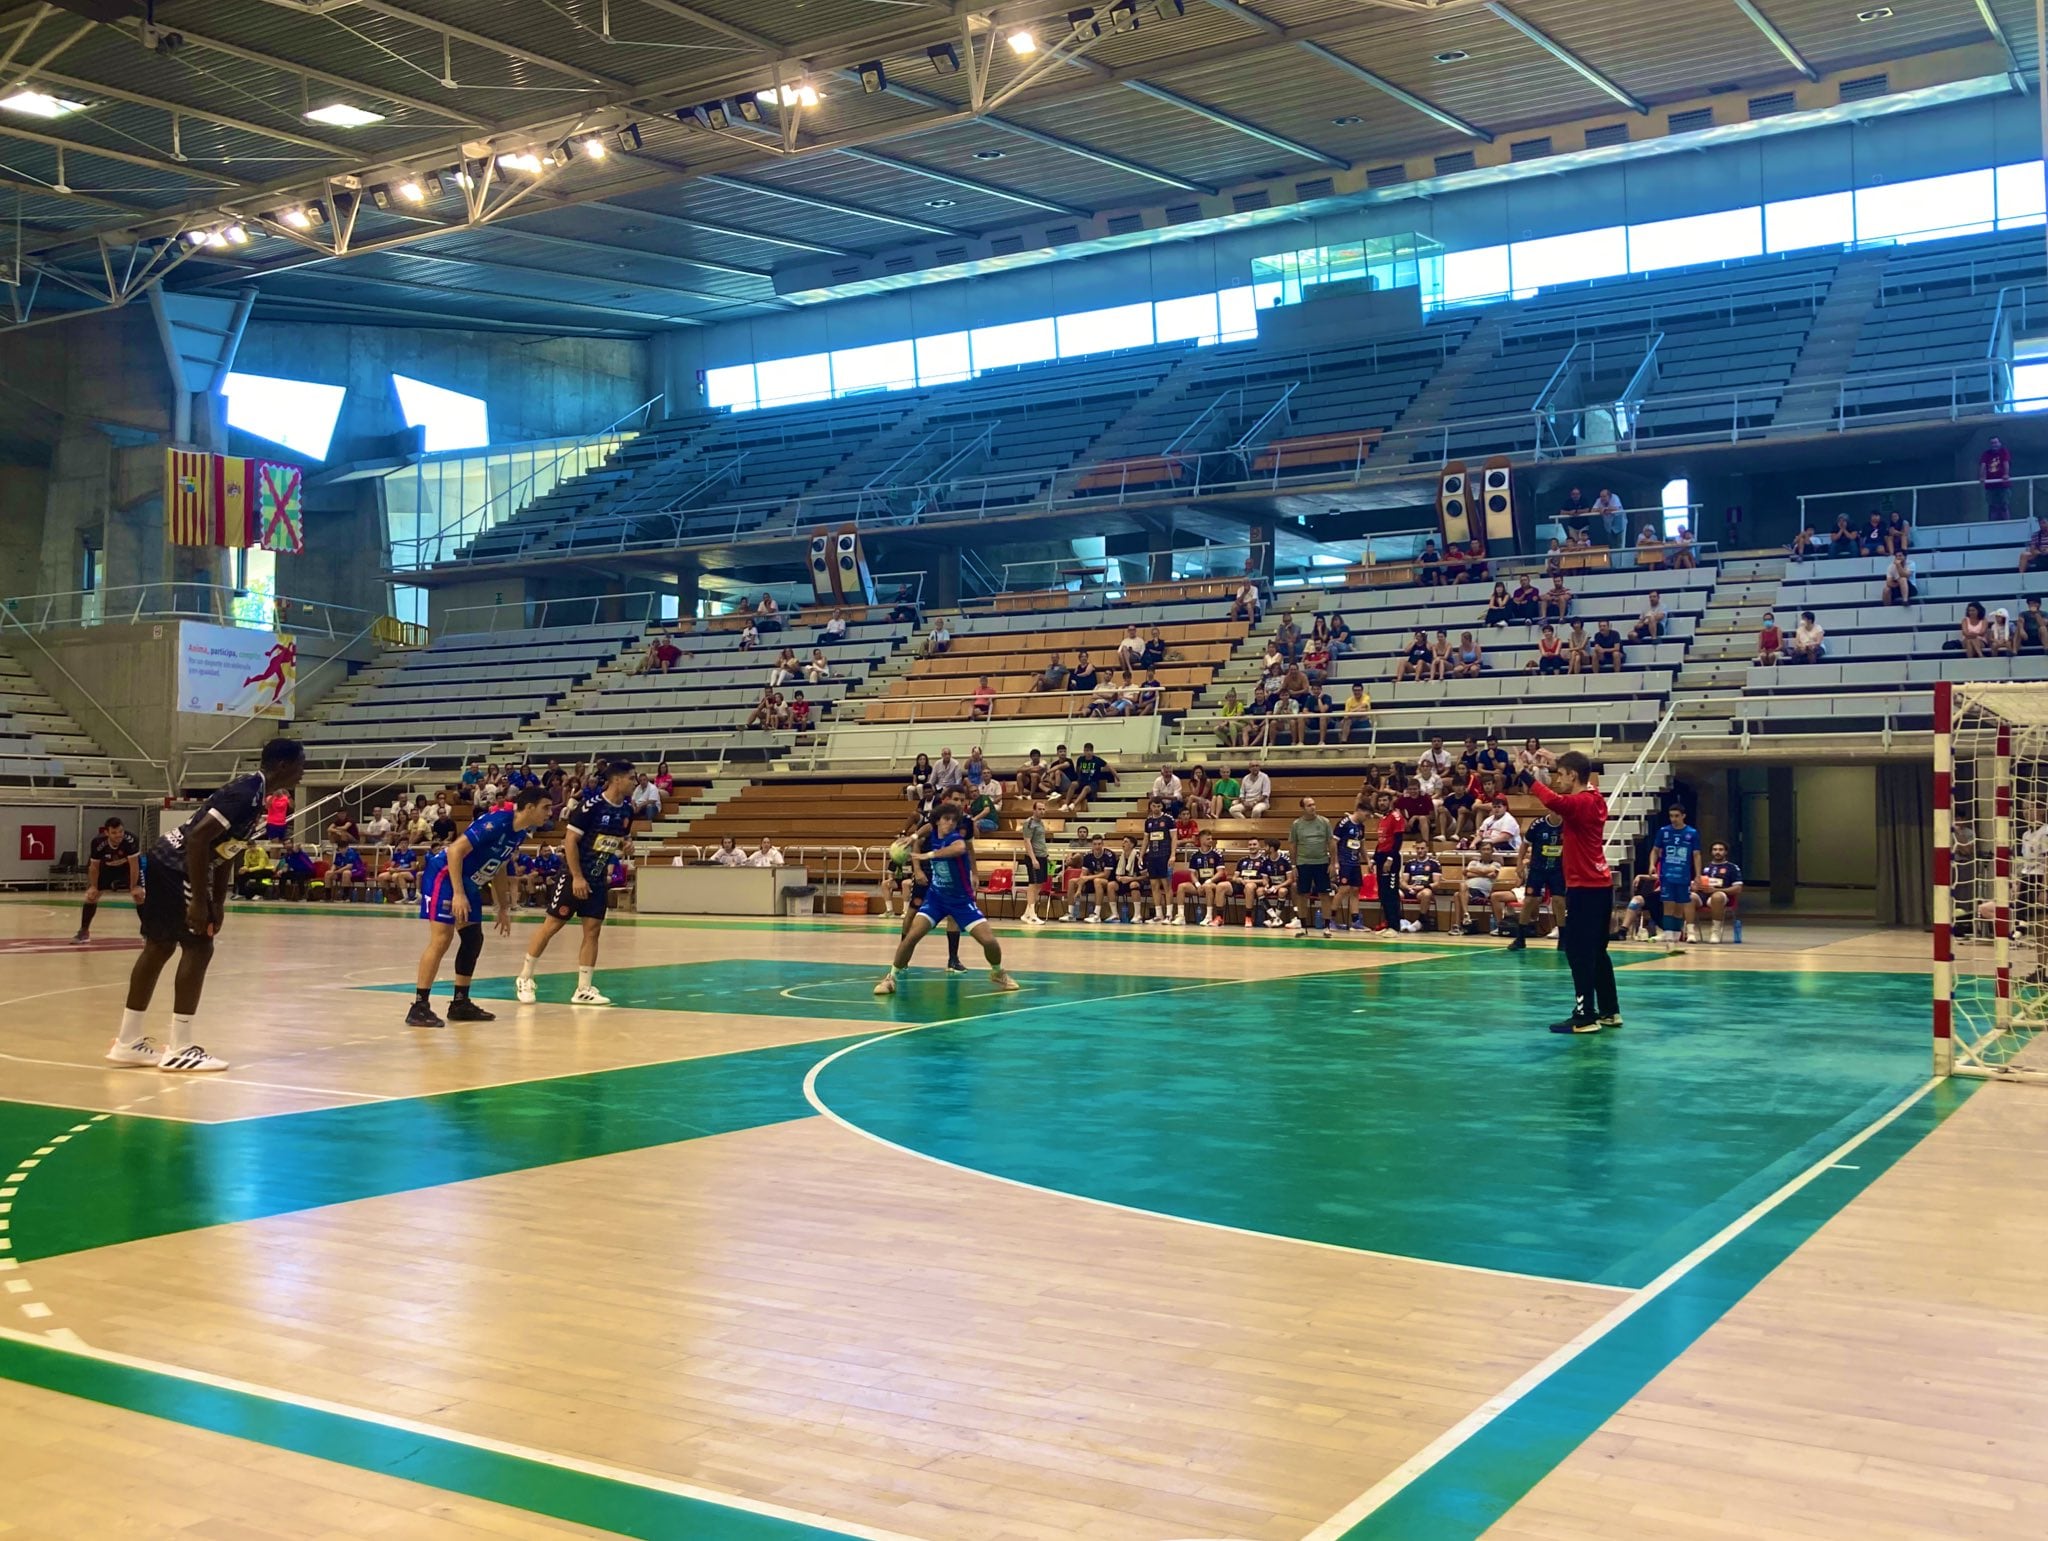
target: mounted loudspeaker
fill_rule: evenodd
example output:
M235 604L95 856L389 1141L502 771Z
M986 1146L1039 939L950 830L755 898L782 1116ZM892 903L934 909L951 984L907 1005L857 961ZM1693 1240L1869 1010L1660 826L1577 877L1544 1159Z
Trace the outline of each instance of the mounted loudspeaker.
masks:
M1481 513L1480 527L1487 545L1496 545L1513 550L1517 541L1513 474L1510 463L1505 457L1496 456L1489 459L1482 470L1480 491Z
M873 584L858 532L853 526L842 526L833 538L835 583L842 601L847 603L871 605L875 602Z
M1442 539L1446 547L1453 545L1462 546L1474 537L1470 503L1470 484L1464 463L1451 462L1444 465L1440 471L1437 508Z
M809 535L808 566L816 600L822 604L838 603L837 577L838 573L831 554L832 537L828 529L819 526Z

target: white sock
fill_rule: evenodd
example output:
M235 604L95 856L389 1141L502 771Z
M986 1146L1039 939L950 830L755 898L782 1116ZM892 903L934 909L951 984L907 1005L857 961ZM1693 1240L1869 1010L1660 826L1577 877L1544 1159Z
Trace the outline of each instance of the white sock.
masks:
M578 967L578 983L579 989L588 990L594 988L593 983L594 967Z
M131 1043L146 1035L146 1017L144 1012L132 1009L124 1008L117 1041L123 1043Z
M181 1049L191 1045L194 1019L194 1014L174 1014L171 1019L171 1027L167 1042L168 1047L173 1050Z
M534 958L530 955L523 955L519 978L529 980L534 977Z

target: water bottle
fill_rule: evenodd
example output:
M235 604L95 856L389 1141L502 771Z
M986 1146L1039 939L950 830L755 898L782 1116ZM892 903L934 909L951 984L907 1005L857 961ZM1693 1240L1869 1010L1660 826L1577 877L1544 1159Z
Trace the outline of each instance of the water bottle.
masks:
M1733 920L1733 940L1735 944L1740 944L1743 939L1743 923L1739 916Z

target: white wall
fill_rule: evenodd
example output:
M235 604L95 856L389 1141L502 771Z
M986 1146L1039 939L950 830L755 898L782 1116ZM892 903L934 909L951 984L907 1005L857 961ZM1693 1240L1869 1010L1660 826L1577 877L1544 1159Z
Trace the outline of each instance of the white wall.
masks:
M1867 766L1799 766L1794 769L1798 879L1800 887L1874 888L1877 875L1876 839L1875 770Z

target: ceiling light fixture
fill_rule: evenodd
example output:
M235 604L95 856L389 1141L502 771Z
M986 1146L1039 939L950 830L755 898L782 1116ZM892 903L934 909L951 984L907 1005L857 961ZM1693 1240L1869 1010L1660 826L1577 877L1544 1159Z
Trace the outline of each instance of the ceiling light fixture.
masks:
M779 98L780 104L785 107L801 106L805 108L816 107L822 96L808 80L780 86ZM778 100L778 91L773 87L755 93L757 101L774 106Z
M973 158L982 161L992 161L1004 159L1006 151L991 148L978 150L973 153Z
M227 226L220 233L225 243L236 246L242 246L248 244L249 236L245 228L239 222Z
M1860 23L1870 23L1892 18L1894 14L1893 7L1883 6L1861 11L1856 14L1856 20Z
M602 137L597 135L590 135L574 141L574 147L585 159L601 161L606 158L608 151L607 145Z
M960 69L960 58L956 48L949 43L933 45L927 51L927 56L937 73L943 76L950 76L958 73Z
M1185 18L1185 0L1156 0L1155 12L1161 21L1172 21Z
M736 102L740 117L749 124L761 124L763 116L761 105L754 97L742 95Z
M1447 65L1467 61L1470 56L1467 51L1460 49L1453 49L1436 53L1433 57L1435 64Z
M307 111L304 115L305 120L333 127L360 127L384 121L384 115L344 103L334 103Z
M711 102L692 109L679 110L676 115L679 121L694 122L699 126L711 131L723 131L730 126L730 113L724 102Z
M1108 14L1109 23L1112 31L1119 34L1137 31L1141 21L1135 0L1119 0L1118 4L1112 6Z
M878 60L862 64L857 67L857 73L866 94L877 94L887 90L887 80L886 71L882 62Z
M306 209L299 207L294 207L282 211L278 217L280 222L291 228L303 231L312 229L313 221Z
M539 176L543 170L543 164L539 156L530 151L503 153L497 156L497 164L503 170L520 172L529 175Z
M22 90L0 100L0 108L20 115L43 119L54 119L84 110L86 104L31 90Z
M1066 20L1075 40L1084 42L1092 40L1099 36L1100 29L1093 9L1081 9L1068 12Z
M956 200L948 198L935 198L926 201L925 207L936 209L950 208L956 206Z
M1333 125L1343 127L1358 126L1363 120L1359 115L1351 114L1336 116L1331 121Z
M1012 53L1022 57L1035 53L1039 45L1034 33L1028 28L1020 28L1012 31L1007 35L1006 42Z
M623 153L630 153L642 149L645 143L638 123L629 123L617 131L617 147Z
M423 203L426 198L426 189L418 178L408 177L395 185L395 190L399 198L406 203L417 204Z

